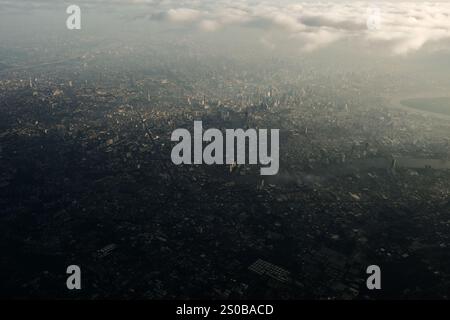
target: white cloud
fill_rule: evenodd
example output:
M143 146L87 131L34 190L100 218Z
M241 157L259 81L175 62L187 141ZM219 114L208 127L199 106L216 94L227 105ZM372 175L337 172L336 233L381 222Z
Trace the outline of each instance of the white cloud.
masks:
M205 19L207 20L202 20L199 25L199 26L203 31L207 31L210 32L215 31L220 27L220 23L216 21L212 20L209 20Z
M382 46L394 54L406 54L426 48L430 44L445 45L450 38L450 2L418 2L376 2L368 0L362 1L342 1L332 0L328 2L284 0L78 0L81 5L91 5L101 7L108 5L140 6L140 17L149 17L175 24L192 24L201 31L214 32L233 26L260 28L263 32L263 37L275 31L281 31L290 39L297 39L303 50L310 51L325 47L330 44L351 38ZM39 5L50 8L60 1L52 0L40 0L39 2L30 0L0 0L1 8L24 6L24 8L33 8ZM380 11L380 26L374 30L368 30L367 21L372 5L377 5Z
M305 40L305 44L306 43L302 49L305 51L312 51L326 46L341 39L343 35L338 32L324 29L322 29L309 33L301 33L299 37Z
M200 11L188 8L180 8L176 9L172 9L168 10L167 15L168 20L170 21L179 23L180 22L190 22L198 20L202 15L202 12Z
M433 3L407 2L383 2L378 4L380 26L375 30L368 30L367 23L374 2L331 2L327 3L307 2L297 3L293 1L278 3L274 1L242 1L220 0L215 2L201 1L183 1L185 8L173 9L168 9L167 15L171 22L197 22L201 30L208 31L215 31L230 25L248 26L257 27L270 32L275 29L281 30L293 39L299 39L303 50L310 51L318 49L347 38L358 38L363 41L384 43L395 54L405 54L422 49L425 45L450 38L450 3L446 2Z

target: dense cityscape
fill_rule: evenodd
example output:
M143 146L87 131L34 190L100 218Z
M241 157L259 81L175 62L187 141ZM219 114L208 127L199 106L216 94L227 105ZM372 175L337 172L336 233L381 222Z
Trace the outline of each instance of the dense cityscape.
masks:
M22 298L227 299L380 299L449 298L450 278L450 115L420 110L401 102L409 98L448 96L448 71L426 73L413 57L399 64L392 56L372 60L342 59L346 48L289 59L282 53L242 45L239 52L229 56L227 46L217 46L213 40L188 35L172 39L163 34L149 36L149 44L133 37L114 43L82 33L29 40L26 45L9 40L0 46L0 247L0 297ZM261 176L256 165L174 165L169 156L174 145L169 136L177 128L191 128L197 119L206 128L280 128L280 171L275 176ZM83 267L83 291L67 291L65 268L73 263ZM383 290L369 291L366 286L366 267L375 264L383 269ZM341 63L328 60L331 55Z

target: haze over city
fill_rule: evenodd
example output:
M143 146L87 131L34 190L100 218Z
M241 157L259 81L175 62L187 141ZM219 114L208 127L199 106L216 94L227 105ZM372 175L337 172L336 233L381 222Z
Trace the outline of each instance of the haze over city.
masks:
M10 1L0 0L0 208L0 249L0 298L236 299L447 299L450 286L450 188L450 1L377 2L369 1L150 0ZM270 148L256 140L241 144L227 150L230 161L211 161L219 149L190 161L174 160L175 132L193 133L200 120L204 131L222 133L232 129L248 132L277 132ZM78 265L83 275L83 290L67 290L67 266ZM382 272L382 289L367 287L368 267L376 265ZM260 174L269 162L252 153L265 148L275 169L267 176ZM71 4L79 8L79 28L71 27ZM199 138L192 150L203 150L211 140Z

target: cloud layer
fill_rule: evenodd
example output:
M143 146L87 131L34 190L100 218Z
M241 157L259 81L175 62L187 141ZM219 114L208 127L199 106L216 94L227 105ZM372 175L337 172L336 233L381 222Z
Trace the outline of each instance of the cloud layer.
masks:
M446 47L450 45L450 2L387 2L361 1L299 2L292 0L107 0L75 0L80 6L116 6L120 5L139 8L139 18L145 18L157 21L162 21L185 28L189 26L204 32L216 32L231 27L257 28L262 30L261 42L271 47L275 46L271 39L272 32L277 32L298 44L302 50L313 51L347 39L357 39L371 43L380 44L393 54L404 55L420 50L431 44ZM29 0L0 0L2 7L23 5L27 8L42 6L47 8L57 4L56 0L33 1Z
M214 32L230 26L255 27L268 31L278 30L284 32L286 36L294 40L298 40L303 50L310 51L325 47L329 44L351 38L357 38L370 42L380 42L394 54L403 55L419 50L429 43L437 43L450 39L450 3L446 2L425 3L421 2L386 2L374 4L374 2L332 2L324 3L310 2L296 3L288 1L279 2L271 1L222 1L218 0L212 3L205 1L186 1L165 11L161 11L162 15L167 21L175 24L180 23L194 25L204 32ZM168 5L168 1L161 4ZM267 38L262 40L268 42Z

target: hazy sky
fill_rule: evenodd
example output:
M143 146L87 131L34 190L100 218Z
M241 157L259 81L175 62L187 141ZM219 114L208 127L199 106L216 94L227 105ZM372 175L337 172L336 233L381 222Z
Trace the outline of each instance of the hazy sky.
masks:
M407 55L425 48L433 50L450 50L450 1L432 2L401 2L395 1L387 2L365 1L297 1L285 0L281 1L255 0L93 0L74 0L69 3L52 0L0 0L3 12L25 12L32 15L35 10L50 10L61 13L61 19L65 18L64 8L71 4L78 4L86 14L115 12L128 21L146 20L151 21L194 32L205 33L218 33L232 27L248 28L261 30L259 41L269 49L275 47L281 35L293 44L298 44L299 50L309 52L325 48L333 44L349 41L357 41L385 48L387 52L393 55Z

